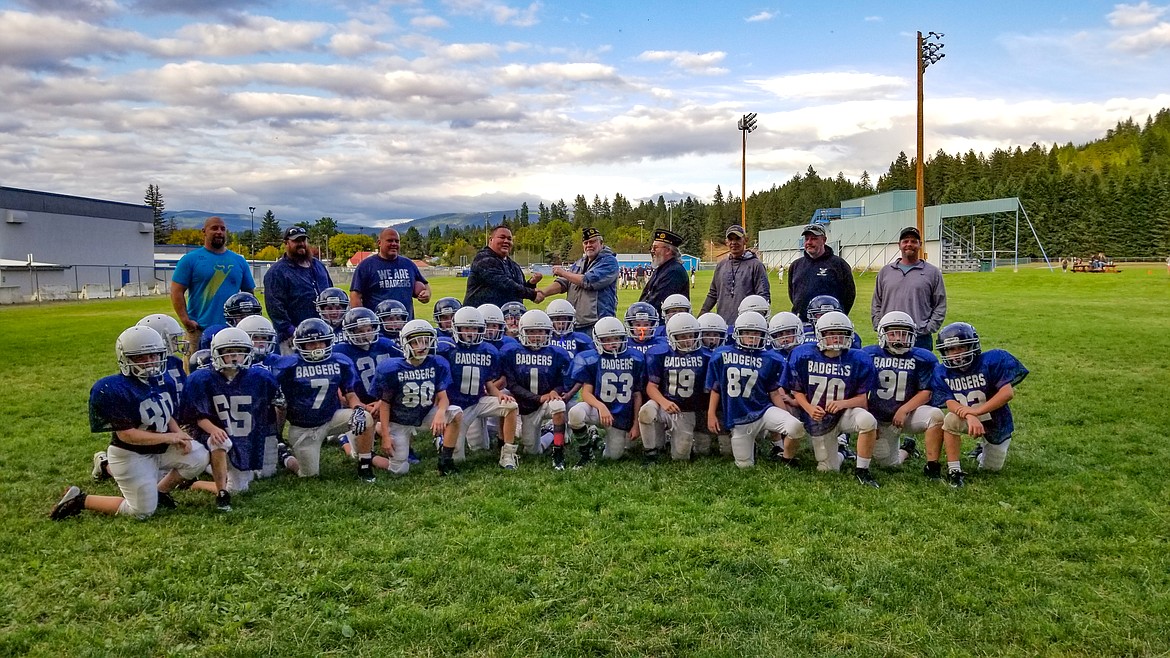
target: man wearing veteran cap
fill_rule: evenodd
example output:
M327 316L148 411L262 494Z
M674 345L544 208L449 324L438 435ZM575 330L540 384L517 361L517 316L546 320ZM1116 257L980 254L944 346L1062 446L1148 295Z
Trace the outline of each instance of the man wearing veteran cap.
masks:
M753 252L746 249L746 235L744 229L738 224L733 224L725 231L725 240L729 250L728 256L717 264L709 291L699 314L708 312L714 307L717 314L721 316L728 325L733 325L737 316L740 304L748 295L759 295L770 302L770 286L766 268Z
M588 334L592 331L593 326L600 318L615 316L617 307L617 281L619 273L618 261L613 251L604 245L601 233L595 228L589 227L582 230L583 255L569 268L558 266L551 268L556 280L542 291L544 297L565 293L576 310L576 330Z
M826 245L827 235L824 224L810 224L801 232L804 240L802 257L798 258L790 265L788 273L788 292L793 305L792 312L800 316L803 321L808 322L807 305L812 298L819 295L831 295L840 302L846 314L850 312L856 298L856 290L851 267L845 260L834 254L832 248Z
M639 301L650 303L662 315L661 305L671 294L681 294L689 300L689 277L685 268L682 264L679 248L683 241L682 237L672 231L660 228L654 231L650 252L652 264L655 269L643 290Z
M946 292L940 269L920 259L921 235L915 226L903 228L899 235L899 247L901 257L881 269L878 274L871 305L871 319L875 330L882 316L892 311L906 312L915 322L916 339L915 346L929 350L933 348L933 334L941 328L946 314Z
M286 252L264 275L266 311L276 330L284 354L291 354L291 338L298 324L307 318L318 317L316 302L320 292L333 285L327 269L321 261L313 256L309 248L306 230L300 226L291 226L283 233Z

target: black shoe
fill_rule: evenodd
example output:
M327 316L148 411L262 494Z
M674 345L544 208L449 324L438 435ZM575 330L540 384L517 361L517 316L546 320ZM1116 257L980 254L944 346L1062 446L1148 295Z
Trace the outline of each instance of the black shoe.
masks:
M368 460L363 460L363 462L359 464L358 471L360 479L367 483L376 483L376 478L373 470L372 463Z
M288 445L283 442L277 442L277 460L280 467L287 468L286 461L292 456Z
M847 439L847 435L843 434L838 437L838 451L842 456L843 461L849 461L856 460L856 455L849 447Z
M449 457L440 457L438 464L438 472L440 476L446 476L456 474L457 472L456 466L453 458Z
M778 461L780 463L791 468L795 468L799 465L796 458L786 458L781 456Z
M941 477L941 464L937 461L927 461L923 468L923 472L926 477L932 480L939 480Z
M965 486L964 478L966 474L960 470L953 470L948 472L947 478L948 482L952 488L961 488Z
M411 465L416 465L421 463L421 460L415 452L412 446L408 453L408 463Z
M978 459L983 451L983 443L977 443L974 449L968 453L968 457L972 459Z
M158 507L169 509L177 509L177 504L172 495L168 492L158 491L157 497Z
M84 510L84 504L87 494L75 486L70 486L64 493L61 499L55 504L51 510L50 517L53 520L59 520L78 515Z
M916 445L916 440L910 436L904 436L899 448L907 453L906 459L912 459L919 456Z
M785 460L784 455L783 446L772 445L768 458L770 461L777 462L781 462Z
M564 446L553 446L552 451L553 467L555 471L561 471L565 470L565 465Z
M856 478L860 484L874 488L880 488L880 486L873 476L868 468L855 468L854 473Z
M232 511L231 498L230 494L225 490L220 490L217 495L216 500L216 507L218 512L228 512Z
M644 452L642 463L643 466L652 466L658 464L659 453L657 449L649 449Z
M582 446L579 451L579 459L577 463L574 467L574 469L581 469L593 461L593 457L592 448L589 446Z

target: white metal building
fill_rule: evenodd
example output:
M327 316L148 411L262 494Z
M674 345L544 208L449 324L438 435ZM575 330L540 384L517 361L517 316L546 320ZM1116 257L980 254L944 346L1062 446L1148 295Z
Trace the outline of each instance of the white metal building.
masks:
M95 298L138 295L157 291L154 267L154 231L152 210L147 206L4 187L0 187L0 297L0 303L55 299Z

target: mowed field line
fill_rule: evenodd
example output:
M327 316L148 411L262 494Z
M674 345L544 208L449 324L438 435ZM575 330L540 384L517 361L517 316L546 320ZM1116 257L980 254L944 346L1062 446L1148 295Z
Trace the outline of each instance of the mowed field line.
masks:
M816 474L809 454L795 471L764 463L745 473L720 458L644 469L636 460L555 474L544 459L525 458L518 473L502 473L486 455L473 457L457 478L438 479L429 440L415 440L424 463L406 477L363 486L340 451L325 450L321 479L304 481L283 474L236 498L231 515L217 515L207 494L179 492L180 508L140 522L89 515L54 524L46 511L70 482L110 495L116 486L89 482L89 457L107 442L87 429L86 398L92 381L116 370L112 346L117 333L147 313L170 310L164 298L0 307L0 548L9 563L0 578L0 655L452 655L1038 655L1163 655L1170 651L1170 487L1166 482L1170 347L1170 280L1164 269L1142 266L1114 275L1062 274L1033 269L947 276L951 319L973 322L986 348L1008 348L1032 371L1012 403L1018 428L1004 472L974 475L960 492L924 480L918 460L901 472L878 471L881 490L863 489L843 474ZM866 344L874 340L867 313L874 275L858 278L858 302L851 314ZM434 280L435 295L462 297L465 279ZM786 294L773 275L774 311L787 308ZM692 297L700 304L711 276L702 272ZM637 291L620 291L621 309L637 298Z

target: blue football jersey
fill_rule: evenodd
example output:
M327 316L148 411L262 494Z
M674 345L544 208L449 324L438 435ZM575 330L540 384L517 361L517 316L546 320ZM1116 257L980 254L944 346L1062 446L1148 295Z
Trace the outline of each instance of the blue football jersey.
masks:
M487 395L487 383L500 377L500 356L496 348L486 343L470 346L439 344L437 353L449 363L452 383L446 388L450 403L464 408L468 408L478 403L479 399Z
M708 400L708 396L705 390L706 373L710 354L702 349L691 352L681 352L665 348L651 350L647 355L646 368L648 381L656 384L663 396L678 405L683 412L705 412Z
M559 336L554 333L550 341L551 345L559 347L565 351L571 359L581 352L592 349L594 346L591 338L582 332L572 332L563 336Z
M605 404L614 418L613 427L627 432L632 428L637 410L634 404L634 394L644 390L645 362L643 355L636 350L628 348L619 355L600 354L593 349L579 353L573 361L570 371L570 381L593 385L593 395Z
M872 359L865 351L852 349L843 351L836 357L826 357L815 345L806 343L793 350L789 362L784 385L789 392L803 392L812 405L824 408L830 401L843 400L868 393L876 386L876 376ZM801 408L799 413L806 430L811 435L818 436L829 432L838 421L840 413L826 413L820 421L815 421Z
M785 368L785 363L779 355L769 350L745 350L736 345L727 345L714 350L708 366L704 389L709 392L714 391L720 394L721 421L725 429L757 421L773 405L770 394L781 387L781 381Z
M279 367L281 367L278 365L289 358L274 352L267 355L261 361L252 363L251 367L263 369L275 374Z
M217 324L211 325L203 329L200 339L198 349L210 349L212 340L217 333L222 330L229 327L229 325L220 323L222 324Z
M637 351L644 357L651 350L657 347L667 345L665 339L651 336L647 341L638 341L631 337L627 341L627 349Z
M868 394L868 409L879 422L891 422L898 409L908 400L923 390L930 390L935 368L938 364L938 360L932 352L919 348L913 348L904 355L890 354L878 345L871 345L861 349L872 358L877 379L875 387Z
M266 369L250 367L242 370L230 381L217 371L210 369L197 370L189 379L187 392L180 406L178 417L183 424L193 426L193 436L207 445L208 436L196 423L202 419L207 419L226 432L234 445L228 454L229 462L240 471L262 469L265 439L276 434L275 418L273 403L281 394L274 375Z
M446 359L433 355L427 355L417 367L404 358L391 358L378 365L376 370L375 389L380 399L389 403L392 423L418 428L434 406L437 392L450 390L452 382L451 371Z
M183 361L180 357L171 355L166 358L165 372L175 381L176 395L176 405L181 399L184 391L187 375Z
M319 427L329 422L335 412L341 408L341 396L355 391L356 372L353 362L343 355L334 353L324 360L310 363L298 355L282 360L276 373L276 378L285 396L287 404L286 418L291 425L304 428Z
M501 374L506 377L508 387L516 398L522 415L534 412L538 407L535 403L531 403L518 389L522 389L538 397L553 391L562 392L571 386L565 381L573 360L565 350L553 345L534 350L522 346L518 343L501 351Z
M379 336L377 340L367 348L358 347L347 342L340 342L334 346L333 351L347 357L353 362L356 369L356 392L362 404L370 404L378 400L374 387L376 366L386 359L402 357L402 353L392 341L384 337Z
M145 383L137 378L119 374L105 377L97 381L91 388L89 403L89 412L91 432L111 432L111 444L139 454L161 454L167 450L168 445L136 445L123 442L117 437L116 432L131 429L139 429L159 433L167 433L170 420L174 417L177 398L174 380L167 376L152 379L150 383Z
M1029 372L1014 356L1003 350L995 349L981 353L965 370L946 368L941 363L935 368L932 386L932 405L945 408L947 401L953 399L966 406L973 406L984 403L1009 383L1014 387L1023 381ZM986 431L985 438L989 443L999 444L1009 439L1014 431L1014 424L1009 405L1004 406L980 417Z
M515 338L502 333L499 339L492 341L485 340L485 342L495 347L498 351L502 352L504 348L513 345L520 345L519 341Z

